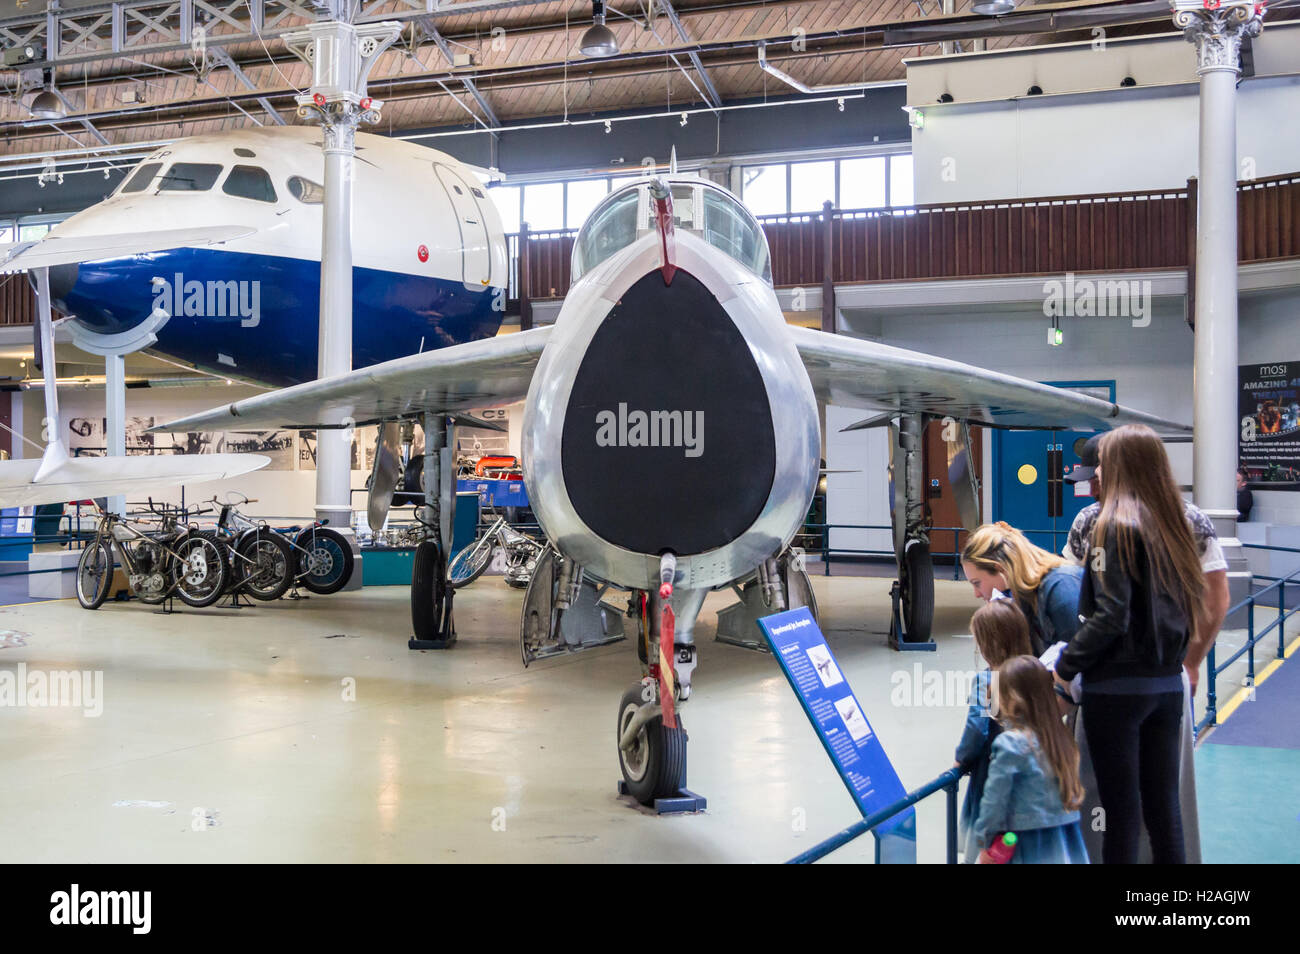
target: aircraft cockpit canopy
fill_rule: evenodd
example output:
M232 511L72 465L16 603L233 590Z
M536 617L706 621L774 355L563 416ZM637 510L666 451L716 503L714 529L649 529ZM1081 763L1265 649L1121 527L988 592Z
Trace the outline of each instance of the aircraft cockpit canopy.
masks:
M764 232L749 211L731 194L705 180L678 180L671 181L675 230L691 232L725 253L770 285L772 279L769 251ZM657 227L654 220L654 204L650 196L650 178L628 185L610 195L592 212L578 234L573 250L571 282Z

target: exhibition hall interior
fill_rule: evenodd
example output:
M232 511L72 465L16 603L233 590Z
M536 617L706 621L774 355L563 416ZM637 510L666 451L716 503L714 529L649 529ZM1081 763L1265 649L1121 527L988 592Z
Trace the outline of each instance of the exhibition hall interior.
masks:
M430 863L1266 864L1300 862L1300 342L1300 0L910 0L0 0L0 841L6 861L25 864ZM51 924L115 924L127 917L71 878L48 912ZM1116 900L1113 913L1155 911L1147 895Z

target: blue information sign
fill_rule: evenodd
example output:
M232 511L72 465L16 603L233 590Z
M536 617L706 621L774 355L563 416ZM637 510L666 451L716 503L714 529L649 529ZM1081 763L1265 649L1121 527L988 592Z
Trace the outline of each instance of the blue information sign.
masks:
M803 607L763 618L758 621L774 653L832 761L864 817L906 797L906 791L808 608ZM914 838L914 809L910 807L875 829L879 836L899 829Z

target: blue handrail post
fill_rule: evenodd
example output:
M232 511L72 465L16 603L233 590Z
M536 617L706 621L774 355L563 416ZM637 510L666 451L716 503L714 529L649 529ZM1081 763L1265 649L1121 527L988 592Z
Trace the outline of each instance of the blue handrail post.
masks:
M1289 614L1286 613L1285 588L1285 577L1279 583L1278 620L1278 653L1277 658L1280 660L1285 658L1285 622Z
M823 544L823 555L824 577L830 577L829 535L831 527L828 522L824 527Z
M1255 634L1254 614L1255 606L1255 598L1251 597L1248 603L1248 617L1247 644L1248 666L1247 683L1253 691L1255 684L1255 663L1254 656Z
M946 863L951 864L957 864L957 841L958 837L957 814L957 800L958 782L954 781L951 785L946 786L947 832L947 854Z
M1207 667L1208 683L1207 702L1207 725L1212 726L1217 725L1217 696L1216 685L1217 673L1215 665L1215 645L1211 644L1208 654Z

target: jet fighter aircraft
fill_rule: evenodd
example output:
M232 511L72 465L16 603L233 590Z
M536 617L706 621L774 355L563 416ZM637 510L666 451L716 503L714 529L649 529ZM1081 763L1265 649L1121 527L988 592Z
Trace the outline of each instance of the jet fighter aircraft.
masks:
M618 754L627 790L645 804L676 791L682 779L687 744L678 709L689 699L696 660L693 625L709 590L746 584L770 612L812 602L807 577L789 544L804 519L818 479L820 444L818 401L867 409L892 427L899 467L896 543L908 630L916 630L932 599L932 572L921 512L920 430L930 417L1001 427L1101 429L1127 422L1144 422L1167 432L1186 428L1112 403L917 352L786 324L773 288L768 247L759 223L733 194L706 180L670 175L639 180L614 191L590 214L573 247L572 285L554 325L400 359L241 401L164 425L161 430L232 430L269 427L312 428L423 419L426 433L427 520L441 532L417 551L412 597L415 632L450 635L450 596L442 575L450 522L449 415L526 400L521 448L529 500L552 546L540 561L526 597L521 631L525 660L574 641L566 628L571 614L603 612L591 589L610 585L628 590L643 678L621 698L617 715Z

